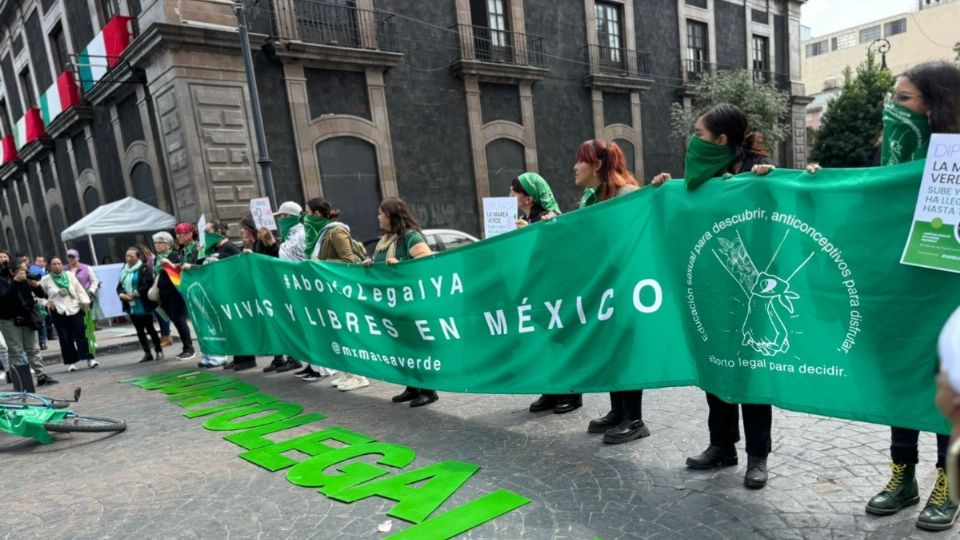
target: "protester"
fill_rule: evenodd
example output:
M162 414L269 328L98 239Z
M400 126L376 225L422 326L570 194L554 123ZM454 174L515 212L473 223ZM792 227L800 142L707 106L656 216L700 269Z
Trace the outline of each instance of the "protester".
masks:
M340 211L333 208L329 202L321 198L315 198L307 201L307 214L304 221L307 232L307 252L311 253L311 259L357 263L364 260L354 252L354 245L349 226L339 221ZM365 377L342 371L331 380L331 384L343 391L349 391L369 386L369 380ZM320 379L324 371L335 372L309 363L308 369L297 373L305 381Z
M516 227L521 228L538 221L552 219L561 214L560 209L548 184L539 174L532 172L525 172L512 180L510 194L518 200L518 207L523 217L516 220Z
M79 258L79 251L70 248L67 252L68 271L74 274L78 281L87 293L91 301L91 309L87 310L85 317L85 324L89 332L96 320L99 312L99 307L98 296L101 283L91 266L81 262Z
M44 293L38 280L27 278L27 263L12 263L7 252L0 252L0 330L8 349L8 358L18 361L26 355L28 362L37 376L36 386L52 385L58 382L45 373L38 341L38 329L42 322L35 308L37 297L43 297Z
M175 234L177 238L178 247L176 251L176 258L179 264L197 264L201 256L202 246L198 246L199 237L199 233L196 225L188 222L182 222L175 227Z
M57 331L63 361L68 367L68 371L76 371L78 361L86 360L89 368L94 368L99 365L91 354L84 322L84 314L90 309L91 301L83 286L71 272L66 271L62 262L57 256L50 259L50 272L41 279L40 283L48 299L46 305Z
M240 229L243 246L243 252L248 254L253 253L260 254L271 257L279 257L279 243L275 242L269 247L261 240L261 236L265 236L269 234L269 230L265 228L258 229L252 215L249 214L240 221ZM276 371L282 372L298 368L298 364L293 362L289 362L281 355L276 355L269 365L263 368L263 372L267 373Z
M165 231L160 231L153 235L152 239L156 252L153 268L157 285L158 299L159 308L158 313L162 310L166 317L158 316L158 321L166 322L168 337L170 322L176 327L182 346L182 351L177 355L177 359L186 360L192 358L196 355L188 322L188 315L185 301L163 268L164 261L168 260L175 265L180 263L179 254L173 250L173 237ZM161 345L163 345L162 337L164 324L161 322Z
M305 231L301 222L303 210L300 205L292 201L287 201L281 204L274 216L280 231L281 237L278 241L268 229L262 227L257 233L265 249L276 249L279 259L286 260L301 261L306 259L305 251L306 241ZM301 368L301 362L287 356L284 361L272 369L279 373Z
M241 253L240 249L229 240L227 226L221 222L207 222L205 229L205 244L203 263L204 265L223 260ZM256 357L248 355L235 356L230 362L223 364L223 368L238 371L249 369L256 367Z
M373 257L365 260L363 264L370 265L376 263L397 264L405 260L428 256L433 253L425 241L419 224L412 214L403 200L398 198L389 198L381 202L377 218L380 230L384 233L376 246ZM437 391L407 386L402 393L393 397L392 401L396 403L409 401L411 407L425 406L438 400Z
M125 254L125 264L121 271L119 282L117 288L118 295L123 304L123 309L129 316L136 330L144 355L139 362L145 362L164 359L157 331L153 324L153 311L156 304L147 298L149 290L154 281L154 272L152 266L147 263L151 254L147 248L143 245L128 248ZM150 344L147 339L148 333L152 342L155 355L151 354Z
M40 303L34 308L38 310L43 323L38 330L39 344L41 350L48 350L47 346L48 338L53 338L53 328L51 318L45 304ZM41 278L47 275L47 265L46 256L38 255L34 257L33 263L28 266L28 276L38 276Z
M708 180L728 173L733 174L750 171L764 176L774 168L768 158L769 154L759 133L750 131L746 115L734 105L723 103L712 108L696 120L694 135L689 139L685 161L685 180L687 189L694 190ZM686 458L687 468L702 470L738 465L738 457L735 443L740 440L739 417L742 410L748 462L743 484L750 489L763 489L768 479L767 458L771 450L772 406L764 404L730 404L711 393L707 392L710 444L701 454ZM651 184L658 185L671 178L668 173L662 173L653 178Z

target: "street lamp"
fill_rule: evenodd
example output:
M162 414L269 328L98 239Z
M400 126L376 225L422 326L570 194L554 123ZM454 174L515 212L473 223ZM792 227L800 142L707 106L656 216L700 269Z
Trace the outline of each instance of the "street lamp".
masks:
M238 21L238 27L249 93L258 152L257 162L260 166L266 191L272 208L277 209L277 199L273 181L271 166L272 161L269 157L264 129L261 106L256 81L256 77L249 40L246 17L246 0L234 0L234 8Z
M878 52L881 56L881 68L885 70L888 69L886 61L886 54L891 48L891 44L887 39L881 38L876 38L868 47L868 52Z

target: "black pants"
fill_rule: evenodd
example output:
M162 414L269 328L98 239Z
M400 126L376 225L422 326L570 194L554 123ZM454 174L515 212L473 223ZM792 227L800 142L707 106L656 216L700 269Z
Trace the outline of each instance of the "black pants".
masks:
M152 313L148 315L138 315L130 314L130 318L137 332L138 339L144 352L149 354L151 350L147 339L148 332L156 352L162 352L159 335L157 330L153 323L154 318Z
M919 461L918 448L919 430L891 427L891 458L894 463L905 464L917 464ZM938 455L936 466L939 468L945 468L947 450L948 450L950 437L946 435L936 434Z
M636 390L634 391L626 391L610 392L611 410L618 419L625 420L642 420L642 400L643 390Z
M178 302L170 302L169 306L165 304L164 308L172 323L177 330L184 352L194 352L191 332L188 323L188 316L184 302L181 300Z
M742 410L747 455L765 458L771 451L772 406L768 405L760 405L746 404L740 405L727 403L711 393L706 394L709 409L708 422L710 434L710 444L714 446L731 447L740 440L739 421L739 411Z
M88 360L92 359L87 338L83 311L70 316L63 315L54 311L50 316L55 327L60 345L62 358L65 364L73 364L80 360Z

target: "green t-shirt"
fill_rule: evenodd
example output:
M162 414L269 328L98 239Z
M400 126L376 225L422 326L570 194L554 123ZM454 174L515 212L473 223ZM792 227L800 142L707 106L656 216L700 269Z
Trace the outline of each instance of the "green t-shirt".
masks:
M416 245L426 241L421 233L415 230L408 230L405 235L403 241L398 241L396 245L395 255L398 260L401 261L411 258L409 254L410 250ZM385 262L388 251L375 251L372 259L374 263Z

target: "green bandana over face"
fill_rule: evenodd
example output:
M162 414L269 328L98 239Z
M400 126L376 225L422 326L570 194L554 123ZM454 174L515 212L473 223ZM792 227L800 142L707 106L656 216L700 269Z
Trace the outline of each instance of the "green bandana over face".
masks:
M584 192L582 196L579 204L579 208L584 208L595 204L598 200L597 188L587 188Z
M297 215L288 215L284 217L276 219L281 235L281 242L285 242L291 231L301 220L301 216Z
M704 140L695 135L689 139L685 159L685 184L688 190L693 190L712 178L723 174L732 163L735 158L733 150L728 146L721 145Z
M162 253L155 253L155 261L154 268L155 274L159 274L162 268L163 261L167 259L171 255L170 251Z
M308 214L304 216L303 222L306 238L305 254L309 257L313 252L323 230L331 221L327 218L321 217Z
M58 274L50 272L50 276L53 281L59 288L63 289L67 289L70 283L69 281L69 277L66 272L62 272Z
M881 153L881 165L895 165L925 158L928 150L930 135L929 121L925 114L914 112L896 103L890 103L885 106L883 114L883 137Z
M528 195L532 197L535 203L540 205L544 210L558 214L562 213L556 201L551 189L545 180L538 173L528 172L517 177L519 182Z
M218 234L210 232L206 232L204 238L204 250L205 256L209 256L214 250L218 243L226 238Z

